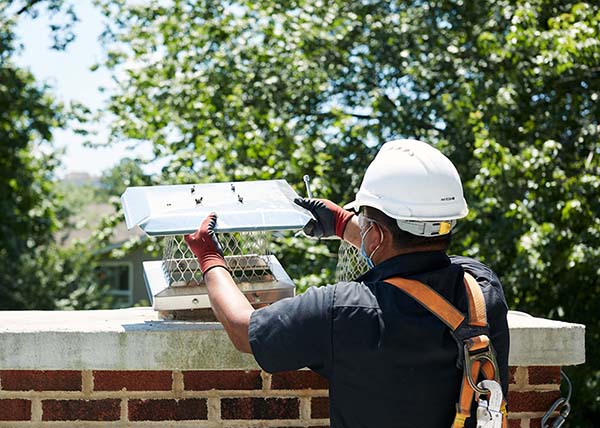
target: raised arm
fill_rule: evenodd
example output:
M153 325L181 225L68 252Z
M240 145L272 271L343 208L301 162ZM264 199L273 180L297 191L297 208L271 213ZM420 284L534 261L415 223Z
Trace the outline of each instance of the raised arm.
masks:
M248 335L248 327L251 315L254 309L235 283L226 265L222 249L216 237L215 229L217 217L215 213L212 213L204 219L197 231L192 234L185 236L185 241L198 260L204 278L212 308L217 318L223 325L234 346L241 352L251 353Z

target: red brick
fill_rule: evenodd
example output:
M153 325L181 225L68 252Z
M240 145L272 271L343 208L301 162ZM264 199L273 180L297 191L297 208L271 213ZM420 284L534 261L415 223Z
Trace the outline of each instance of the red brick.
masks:
M2 389L8 391L80 391L82 387L82 376L80 371L48 371L26 370L8 370L6 371L0 371L0 384Z
M521 419L508 419L508 428L521 428Z
M318 419L325 418L329 418L329 397L319 397L317 398L311 398L311 418Z
M172 371L93 371L94 383L94 390L99 391L118 391L123 389L131 391L168 391L172 390Z
M204 391L213 389L218 390L253 390L262 388L262 380L260 375L260 371L183 371L184 390Z
M31 418L31 401L22 399L0 399L0 421L29 421Z
M43 413L42 418L45 421L74 421L78 420L91 421L114 421L120 419L120 399L103 399L101 400L42 400L42 409Z
M509 381L508 379L509 384L514 384L515 382L515 374L517 367L509 367Z
M560 384L561 380L560 367L553 367L533 366L528 368L529 384L533 385L546 384Z
M207 402L206 399L137 399L128 401L129 421L160 421L175 420L179 421L186 420L206 420L208 416Z
M308 370L300 370L296 371L290 371L273 374L271 388L274 389L328 389L329 385L327 380L315 372Z
M299 419L299 400L295 398L231 398L221 400L221 413L222 419Z
M535 418L530 420L529 428L541 428L541 418ZM549 422L551 423L553 420L553 418L550 418Z
M509 391L508 406L510 412L546 412L556 399L560 397L560 391L539 392L523 392Z

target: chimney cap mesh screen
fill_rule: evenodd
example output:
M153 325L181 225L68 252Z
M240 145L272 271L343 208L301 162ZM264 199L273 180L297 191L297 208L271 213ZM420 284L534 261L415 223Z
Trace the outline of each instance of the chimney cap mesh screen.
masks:
M270 254L269 248L271 240L271 233L263 231L250 232L218 233L217 238L223 250L227 265L236 283L247 283L272 281ZM191 251L181 235L166 236L162 262L163 272L169 286L184 286L197 285L204 282L197 258Z
M243 283L272 281L271 270L271 259L265 256L272 254L269 250L272 234L268 232L238 232L236 233L219 233L217 237L224 253L226 262L236 283ZM169 286L197 285L204 282L196 256L189 249L182 236L167 236L165 240L165 245L163 255L163 272ZM359 250L342 240L339 247L335 281L353 281L369 269Z

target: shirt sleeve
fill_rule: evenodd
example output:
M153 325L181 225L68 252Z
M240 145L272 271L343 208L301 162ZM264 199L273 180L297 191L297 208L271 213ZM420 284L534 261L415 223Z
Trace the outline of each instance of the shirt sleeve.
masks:
M251 317L249 327L249 338L252 351L257 362L266 372L273 372L291 370L308 367L327 377L331 366L331 312L333 296L333 286L325 287L312 287L304 293L295 297L280 300L267 307L254 311Z

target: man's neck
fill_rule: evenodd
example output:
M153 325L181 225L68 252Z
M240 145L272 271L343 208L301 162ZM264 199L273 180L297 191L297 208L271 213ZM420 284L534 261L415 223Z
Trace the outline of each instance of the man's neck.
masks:
M374 260L375 264L378 264L397 256L414 253L440 251L445 253L446 249L439 246L426 246L406 248L397 248L391 249L381 253L377 261Z

